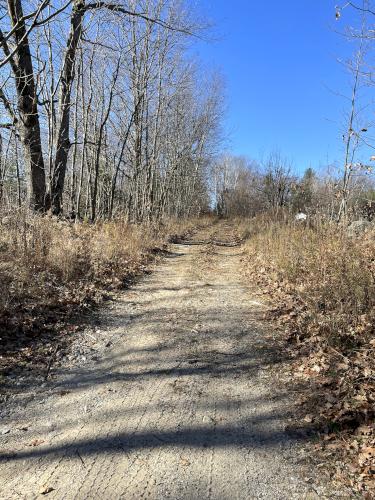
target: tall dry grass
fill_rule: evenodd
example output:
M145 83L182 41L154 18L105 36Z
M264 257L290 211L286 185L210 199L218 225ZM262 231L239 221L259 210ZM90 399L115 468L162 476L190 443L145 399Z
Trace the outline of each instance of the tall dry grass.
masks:
M312 425L318 429L323 438L314 444L314 451L328 458L324 462L335 480L369 496L375 489L373 472L375 456L375 229L358 237L350 237L345 228L316 221L306 227L286 220L275 221L266 215L249 222L250 236L245 247L245 264L249 279L265 292L271 305L270 316L287 342L293 360L290 366L290 383L296 382L295 397L300 401L301 425Z
M248 241L246 249L251 260L253 269L264 269L278 287L297 299L305 307L305 314L301 321L308 331L308 325L314 325L314 332L323 333L325 341L332 343L349 342L360 342L364 333L371 333L371 326L374 319L375 299L375 230L354 238L349 236L346 229L335 225L316 223L311 227L293 223L281 223L263 219L254 223L251 237ZM301 331L301 335L309 333Z
M119 287L131 277L140 272L148 262L167 241L170 235L186 233L198 224L207 224L207 219L183 221L169 220L157 225L134 225L121 220L102 222L93 225L86 223L75 224L48 217L41 217L21 210L20 212L1 216L0 221L0 322L5 329L10 322L22 328L22 312L42 314L45 309L78 305L84 305L91 301L99 300L105 290Z

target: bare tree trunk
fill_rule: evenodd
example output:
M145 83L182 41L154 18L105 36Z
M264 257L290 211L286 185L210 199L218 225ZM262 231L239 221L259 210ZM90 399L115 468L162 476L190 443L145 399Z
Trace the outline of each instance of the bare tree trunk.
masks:
M74 218L76 217L76 207L75 203L76 195L76 189L77 179L76 170L76 166L78 147L78 99L79 79L81 68L79 68L78 73L76 89L76 97L74 113L74 143L72 159L71 164L71 175L70 198L70 216Z
M27 169L28 185L28 198L29 206L34 210L44 212L48 206L48 201L46 195L45 167L42 153L40 127L37 105L37 95L31 55L22 7L21 0L8 0L8 8L14 34L16 50L10 61L14 75L17 94L17 102L19 117L17 123L21 137ZM1 44L6 55L10 56L10 52L6 42L3 38Z
M121 149L117 163L115 167L111 182L110 200L109 205L109 217L111 218L113 214L114 199L115 195L116 186L118 175L123 157L125 149L133 122L134 117L136 110L135 110L132 115L124 138L122 144Z
M358 89L360 83L361 69L363 58L363 41L361 40L360 48L356 56L355 66L353 70L354 72L354 77L352 89L350 115L349 113L348 128L345 138L345 161L344 168L341 200L338 215L338 221L341 221L347 217L348 207L348 202L350 191L350 184L352 175L355 152L358 141L358 133L353 130L354 123L356 112L356 105ZM356 144L353 146L353 142Z
M94 167L94 183L92 195L92 202L91 221L94 222L96 218L97 206L98 184L99 171L101 150L102 146L104 129L108 120L110 114L116 82L118 77L120 67L121 57L120 55L117 64L113 78L109 96L108 101L108 105L100 125Z
M18 145L17 138L15 135L15 157L16 167L17 187L17 197L18 207L21 207L21 182L19 164Z
M52 212L57 215L61 213L62 209L62 198L69 151L70 147L69 131L70 121L71 89L74 76L74 68L77 50L82 33L82 24L85 11L85 5L84 0L74 0L71 18L71 26L61 74L60 90L58 111L59 121L57 129L56 146L56 153L52 177L51 196L51 204Z

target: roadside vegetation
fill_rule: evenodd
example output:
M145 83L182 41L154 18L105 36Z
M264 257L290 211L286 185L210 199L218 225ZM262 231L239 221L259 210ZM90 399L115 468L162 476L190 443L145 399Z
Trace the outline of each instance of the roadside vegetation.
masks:
M261 217L249 222L252 234L245 247L244 263L248 278L260 290L270 309L267 316L284 337L292 359L289 376L299 387L300 418L302 427L317 429L322 438L313 448L324 455L332 466L327 472L338 482L345 484L364 494L374 489L374 479L375 437L374 433L375 387L375 228L360 237L348 236L347 230L330 224L319 224L308 227L291 221L278 222L270 218Z
M164 223L137 225L121 220L102 221L95 224L83 223L78 224L38 215L33 215L26 211L20 211L2 218L0 225L0 325L1 332L0 355L0 376L19 374L25 369L44 372L53 356L86 321L88 312L118 290L127 286L139 275L148 271L151 263L165 252L169 241L177 237L183 237L194 229L210 223L209 217L178 221L171 219Z

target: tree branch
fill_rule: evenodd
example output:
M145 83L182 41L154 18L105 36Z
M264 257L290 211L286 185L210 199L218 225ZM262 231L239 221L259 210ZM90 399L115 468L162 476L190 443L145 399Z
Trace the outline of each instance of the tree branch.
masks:
M182 27L175 27L171 25L160 19L152 18L141 12L130 11L118 4L109 3L102 1L91 3L84 6L85 10L91 10L104 8L111 11L121 13L133 17L137 17L147 21L151 22L169 30L178 32L186 34L192 36L197 36L191 31L186 28Z
M6 96L1 87L0 89L0 99L2 102L4 106L4 107L13 120L13 124L17 124L17 118L13 110L12 106L10 102Z
M360 7L352 2L347 3L353 8L362 12L366 12L371 14L375 16L375 11L372 11L371 9Z
M46 18L42 20L38 21L38 18L42 12L49 4L50 0L44 0L40 5L36 11L30 14L19 19L10 32L5 36L0 29L0 43L3 48L4 52L6 56L0 63L0 68L9 62L12 62L13 57L19 48L17 44L11 53L6 42L9 38L19 27L21 23L30 18L34 16L34 20L26 31L21 43L27 38L30 33L34 28L45 24L54 17L66 9L73 0L68 0L66 4L62 7Z

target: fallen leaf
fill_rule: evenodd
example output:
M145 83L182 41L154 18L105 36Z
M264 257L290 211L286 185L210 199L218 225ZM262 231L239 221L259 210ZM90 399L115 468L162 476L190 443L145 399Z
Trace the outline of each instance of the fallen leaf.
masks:
M313 416L311 415L306 415L303 420L308 423L311 423L313 420Z
M373 430L371 426L361 425L363 426L358 427L357 432L359 434L367 435L371 435L372 431Z
M50 486L44 486L39 490L39 494L44 495L45 495L55 490L54 489L54 488Z
M35 447L40 445L46 441L40 439L36 439L32 441L28 446L30 446Z
M191 465L191 463L188 459L184 458L181 458L180 460L180 464L183 466L187 466Z

